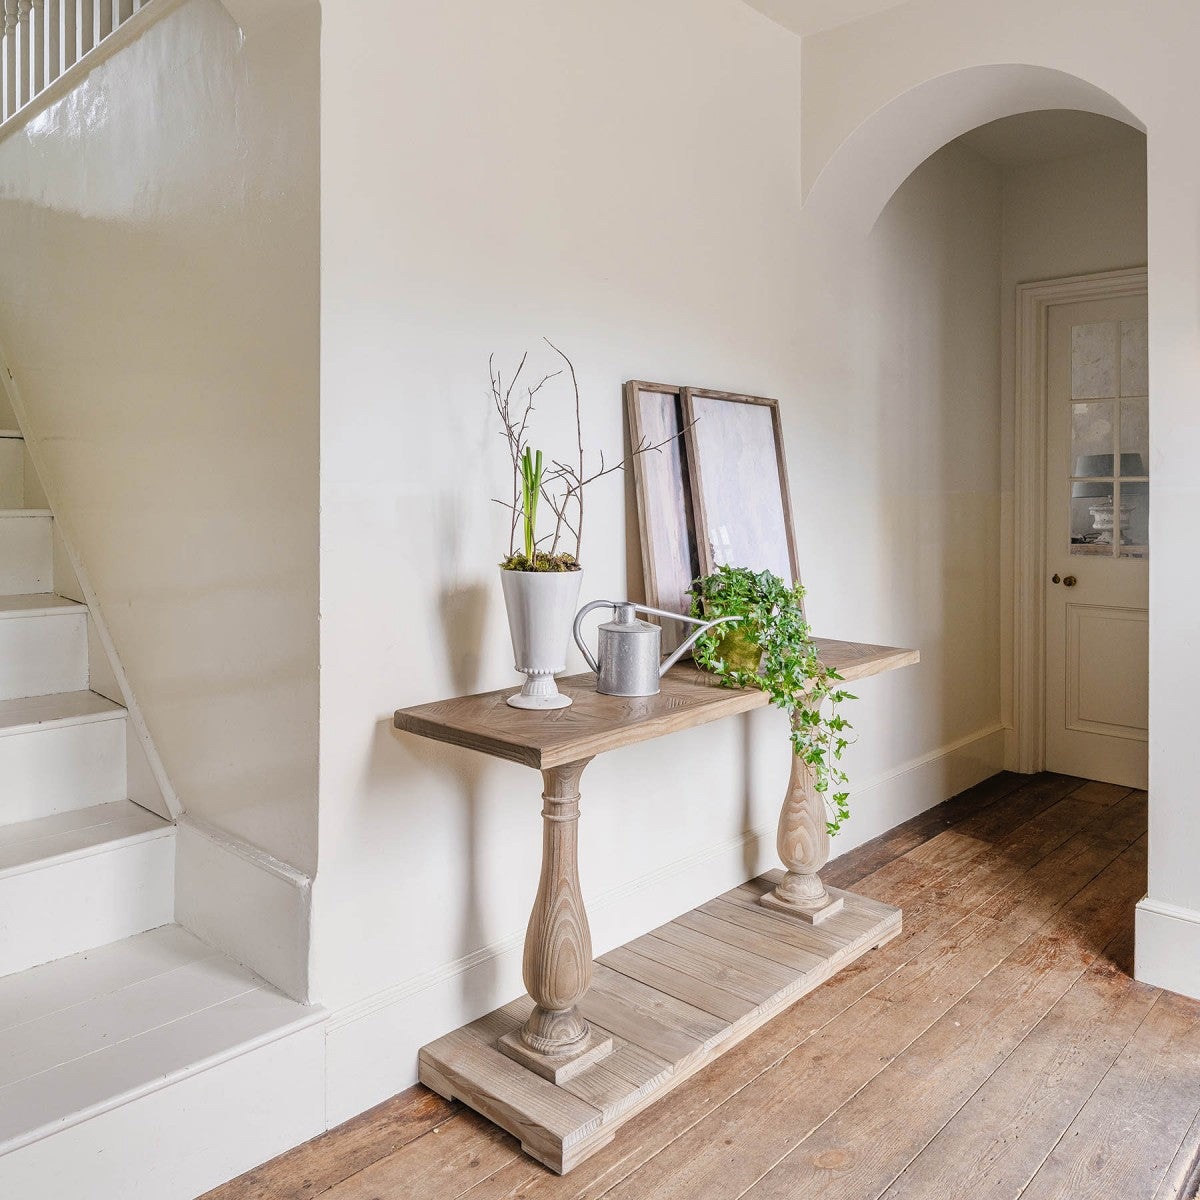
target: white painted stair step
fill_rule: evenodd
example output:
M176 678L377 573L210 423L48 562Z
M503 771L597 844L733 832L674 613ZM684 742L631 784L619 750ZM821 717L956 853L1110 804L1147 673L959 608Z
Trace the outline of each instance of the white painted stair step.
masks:
M0 823L24 821L126 799L128 795L126 769L126 709L89 690L0 702Z
M316 1134L323 1128L323 1009L293 1002L177 926L167 926L0 980L0 1181L6 1196L87 1196L94 1200L186 1200Z
M0 701L87 689L88 683L87 607L73 601L51 594L0 596Z
M0 977L105 944L172 922L174 915L174 825L129 801L121 801L0 826Z
M46 592L52 587L52 543L51 530L52 518L48 509L0 509L0 595Z

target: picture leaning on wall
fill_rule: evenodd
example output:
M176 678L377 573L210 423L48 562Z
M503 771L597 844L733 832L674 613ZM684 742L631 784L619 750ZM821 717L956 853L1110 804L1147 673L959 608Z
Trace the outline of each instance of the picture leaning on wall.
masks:
M687 613L691 605L688 591L693 580L723 564L771 571L789 582L799 581L778 402L766 398L631 380L624 387L632 444L645 439L656 444L683 431L658 453L636 456L633 463L646 603L669 611ZM684 638L684 627L668 621L664 628L664 647L671 648Z
M722 565L769 570L789 583L799 580L778 401L759 397L687 388L683 392L683 412L687 435L687 448L700 571L706 575Z

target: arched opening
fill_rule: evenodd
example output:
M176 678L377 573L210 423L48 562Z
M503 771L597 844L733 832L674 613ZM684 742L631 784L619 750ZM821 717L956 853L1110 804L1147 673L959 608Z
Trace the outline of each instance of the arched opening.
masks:
M1014 64L974 67L935 78L897 97L835 146L807 146L803 227L808 283L818 284L826 312L812 315L823 342L844 348L835 377L848 396L857 453L872 461L875 518L865 542L892 546L889 559L854 580L861 589L886 592L917 617L905 634L940 675L936 701L912 691L914 715L903 732L942 745L969 745L998 765L1022 771L1052 769L1145 789L1149 746L1148 559L1154 493L1145 346L1155 353L1154 313L1146 312L1147 190L1144 124L1119 99L1074 75L1039 67ZM1045 731L1054 720L1083 733L1092 761L1048 756ZM1118 597L1083 575L1100 555L1123 579L1138 575L1138 586ZM1040 396L1056 415L1021 408L1057 369L1059 394ZM1132 752L1118 769L1102 757L1105 736ZM1029 286L1069 278L1077 288L1026 295ZM1119 627L1080 618L1085 608L1123 622ZM1104 359L1100 378L1086 379L1088 355ZM1021 330L1022 296L1037 322ZM1090 477L1107 453L1105 476ZM1107 302L1138 294L1131 306ZM1082 582L1068 594L1059 580ZM1106 684L1081 698L1079 687Z
M905 92L875 113L836 147L825 147L820 137L805 130L802 187L806 220L832 224L849 233L868 231L902 182L936 151L970 131L1008 116L1044 110L1076 110L1112 118L1145 133L1144 123L1111 94L1074 75L1053 69L1023 64L997 64L970 68L941 75Z
M1097 720L1061 687L1051 708L1021 701L1027 692L1044 693L1047 670L1064 679L1069 636L1079 643L1080 628L1066 629L1069 612L1057 612L1057 657L1030 659L1025 643L1043 645L1049 611L1034 611L1027 594L1050 588L1049 578L1081 576L1077 554L1103 552L1103 532L1093 527L1108 496L1083 496L1116 478L1072 480L1087 454L1087 428L1076 429L1076 453L1070 454L1070 415L1096 432L1109 427L1111 454L1120 455L1120 417L1126 413L1130 439L1146 436L1148 385L1121 398L1120 337L1146 331L1145 297L1140 313L1077 313L1064 331L1068 377L1072 328L1103 324L1115 337L1116 386L1112 397L1067 389L1058 412L1066 419L1066 457L1048 475L1048 444L1021 434L1019 398L1018 291L1027 283L1141 270L1147 263L1145 134L1137 117L1107 93L1067 73L1026 66L993 66L947 74L901 96L852 133L824 165L803 207L806 313L812 328L811 359L839 359L814 371L815 396L839 390L822 432L863 465L875 491L870 497L840 497L848 534L860 544L886 547L873 564L826 563L853 584L855 618L919 647L936 683L898 680L892 720L911 742L946 749L946 791L960 780L955 754L992 769L1051 770L1146 787L1147 607L1145 558L1111 551L1117 572L1141 571L1141 600L1102 603L1125 623L1104 628L1101 649L1123 642L1117 661L1132 679L1114 680L1114 704L1136 691L1133 718ZM1051 718L1084 727L1092 758L1048 761L1043 731ZM1140 474L1127 483L1143 528L1148 500L1148 445L1139 445ZM1098 758L1103 733L1133 752L1140 766L1123 772ZM1072 511L1087 527L1054 533L1045 522L1049 509ZM1075 678L1104 678L1112 663L1101 654L1088 665L1075 661ZM1032 490L1044 490L1053 503L1028 515ZM1022 733L1037 725L1033 752L1022 751ZM1082 587L1068 598L1096 602ZM1104 706L1098 690L1085 699Z

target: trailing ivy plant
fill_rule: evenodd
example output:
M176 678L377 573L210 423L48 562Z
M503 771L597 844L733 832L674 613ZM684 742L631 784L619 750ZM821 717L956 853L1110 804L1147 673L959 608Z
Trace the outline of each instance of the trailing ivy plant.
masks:
M756 572L747 568L721 566L713 573L696 580L691 584L692 615L708 620L732 615L742 619L738 624L704 632L694 645L694 657L700 666L718 676L725 687L758 687L767 692L772 704L789 713L793 751L812 769L815 790L825 799L829 834L836 834L849 815L847 777L840 765L852 727L838 711L842 703L856 698L842 687L842 677L821 663L801 606L805 590L800 584L789 585L769 571Z

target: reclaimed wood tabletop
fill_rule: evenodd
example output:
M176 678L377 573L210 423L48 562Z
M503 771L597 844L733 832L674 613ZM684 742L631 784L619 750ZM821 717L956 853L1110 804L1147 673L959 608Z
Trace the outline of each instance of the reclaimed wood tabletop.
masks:
M659 694L647 697L614 697L595 692L595 675L589 672L557 680L559 689L574 701L570 707L554 710L520 710L504 703L515 687L415 706L395 712L396 728L543 770L767 705L770 700L762 690L723 687L715 677L690 664L678 664L663 677ZM816 638L822 661L849 682L919 662L918 650Z

